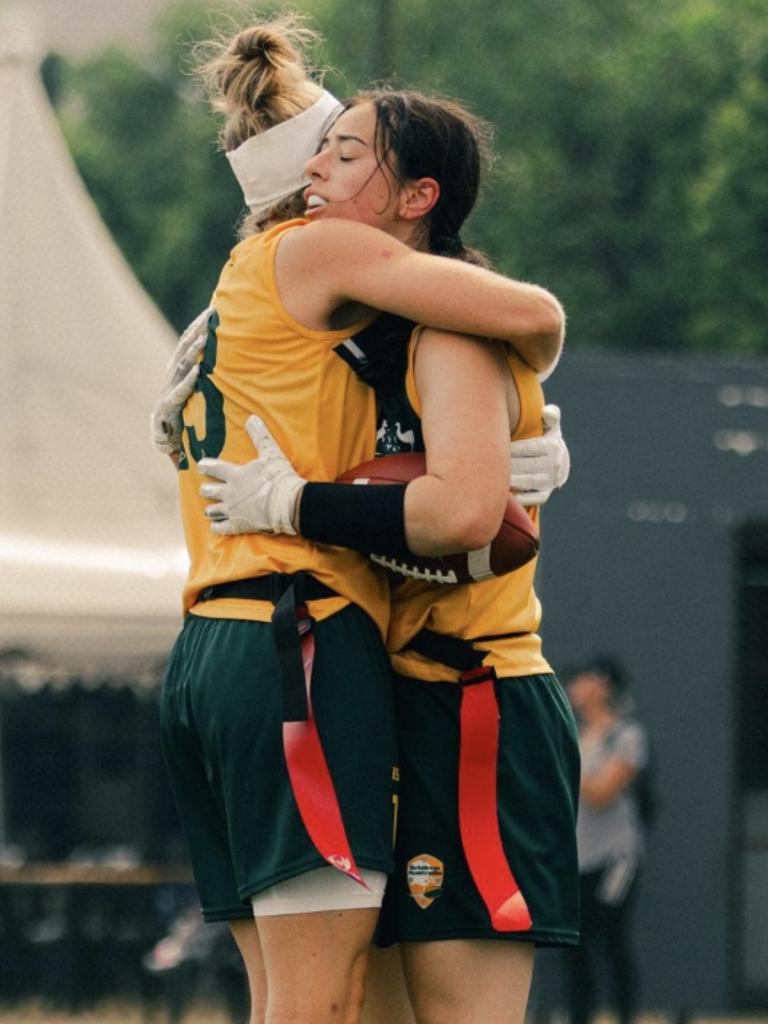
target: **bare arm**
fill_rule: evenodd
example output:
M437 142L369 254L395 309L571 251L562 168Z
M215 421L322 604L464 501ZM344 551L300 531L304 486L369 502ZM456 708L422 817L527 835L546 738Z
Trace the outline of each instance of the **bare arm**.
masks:
M597 808L604 807L612 803L627 787L637 774L637 769L627 761L615 757L607 761L600 771L593 775L581 777L580 796L587 804Z
M314 540L402 558L414 554L429 556L483 548L497 535L508 497L509 455L508 371L498 346L472 338L426 330L417 347L416 376L422 407L422 428L427 450L427 474L402 487L361 487L349 484L309 483L297 475L261 420L251 416L245 426L260 456L242 467L217 459L201 460L198 471L223 483L202 485L201 494L217 503L206 508L216 533L273 532L293 534L298 531Z
M415 251L378 229L357 222L328 219L287 233L280 243L277 256L277 279L282 301L293 317L312 329L327 329L335 311L351 301L394 313L435 328L509 341L532 368L542 373L556 361L564 338L564 315L558 300L543 288L515 280L457 260Z
M416 351L415 366L416 383L422 406L422 426L427 456L427 473L407 486L405 498L405 523L409 549L418 555L435 555L480 548L489 543L498 532L508 496L509 476L509 419L507 407L507 379L509 375L498 347L474 338L427 329L421 334Z

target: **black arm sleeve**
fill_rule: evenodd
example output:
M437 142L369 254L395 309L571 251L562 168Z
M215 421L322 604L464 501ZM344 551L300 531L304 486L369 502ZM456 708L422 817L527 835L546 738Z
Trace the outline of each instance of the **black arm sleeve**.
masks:
M377 554L401 560L414 557L407 547L405 531L404 497L407 484L359 484L307 483L302 490L299 519L301 536L314 541L354 549L367 554Z

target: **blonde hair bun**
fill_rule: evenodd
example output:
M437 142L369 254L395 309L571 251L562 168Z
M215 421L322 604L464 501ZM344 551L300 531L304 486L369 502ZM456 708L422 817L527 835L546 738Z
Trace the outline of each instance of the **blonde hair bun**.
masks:
M229 40L214 40L204 45L205 60L196 68L207 87L214 110L224 114L226 119L220 134L221 146L228 151L236 148L249 138L293 117L312 106L322 94L322 86L312 78L305 54L318 36L293 16L285 16L271 22L253 25L241 30Z

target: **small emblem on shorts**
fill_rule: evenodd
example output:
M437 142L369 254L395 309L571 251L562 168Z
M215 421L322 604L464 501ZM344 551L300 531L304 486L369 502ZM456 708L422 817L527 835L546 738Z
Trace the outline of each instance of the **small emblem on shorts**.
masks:
M326 859L334 867L343 872L351 872L352 864L348 857L338 854L329 854Z
M406 867L406 880L410 894L418 906L423 909L429 908L437 897L441 895L444 876L444 863L439 859L428 854L422 854L414 857L409 860Z

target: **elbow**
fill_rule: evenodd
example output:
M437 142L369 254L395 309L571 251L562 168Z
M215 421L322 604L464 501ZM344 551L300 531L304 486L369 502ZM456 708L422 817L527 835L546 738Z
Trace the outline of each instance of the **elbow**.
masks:
M451 553L477 551L491 544L501 528L509 497L509 468L507 462L503 474L498 474L498 481L488 475L485 487L479 487L469 499L466 488L462 488L462 500L452 502L452 525L453 531Z
M471 480L463 472L448 480L426 475L411 482L406 489L405 504L406 541L409 549L415 556L436 557L481 549L489 544L499 532L509 497L509 473L508 460L501 459L499 473L486 475L481 471ZM485 482L483 487L479 482L480 478Z
M461 523L461 529L457 532L456 541L460 546L455 550L465 552L479 550L490 544L497 535L501 526L502 515L497 515L494 510L489 508L478 512L472 517Z
M532 343L526 347L526 360L535 372L542 373L549 369L556 361L564 342L566 321L563 307L554 295L542 289L539 293L538 301L529 326L529 338Z
M464 529L454 529L433 537L434 549L430 554L440 556L464 553L475 551L485 548L494 538L475 528L473 524Z
M563 342L565 333L565 314L562 305L552 294L546 293L545 309L542 314L543 323L540 332L549 339L551 344L559 349Z
M503 512L489 504L479 507L468 507L463 504L451 509L444 515L437 518L429 543L430 551L414 552L423 555L446 555L478 550L490 544L499 532L503 516Z

